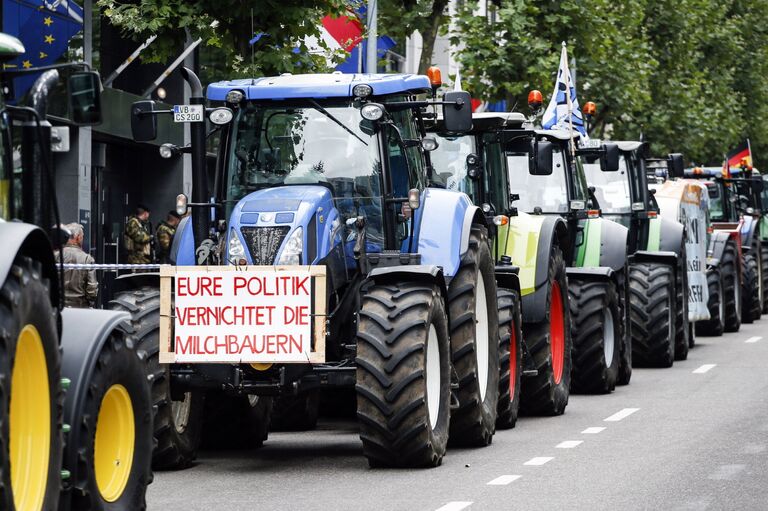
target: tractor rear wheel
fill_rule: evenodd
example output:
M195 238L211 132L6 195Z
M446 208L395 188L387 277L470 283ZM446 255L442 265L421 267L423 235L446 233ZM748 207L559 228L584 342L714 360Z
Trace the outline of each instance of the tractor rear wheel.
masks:
M56 325L56 313L51 303L49 282L43 278L40 263L28 257L17 256L5 281L0 289L0 509L16 510L39 509L57 509L61 482L62 438L61 426L63 395L61 388L59 341Z
M762 311L763 313L768 314L768 242L764 242L760 241L760 257L761 279L761 289Z
M499 353L497 295L495 283L495 271L485 228L473 226L470 235L468 249L455 276L448 287L448 303L450 323L450 339L453 365L457 375L459 386L456 393L460 405L451 414L449 440L451 445L472 446L485 446L490 444L495 431L499 389Z
M633 263L629 270L631 327L633 354L633 363L639 366L670 367L674 363L675 347L675 283L673 267L665 264L651 263Z
M719 268L712 268L707 271L708 297L707 307L709 312L710 320L699 321L695 323L695 330L697 335L712 336L721 336L724 330L724 326L725 309L723 289L724 285L720 270Z
M741 286L739 280L737 250L734 240L732 238L727 241L720 264L720 268L723 284L724 318L724 328L725 332L736 332L740 329L741 323Z
M364 290L358 318L357 345L357 408L363 451L371 466L432 467L440 465L446 451L449 429L451 390L450 345L446 312L443 297L437 286L412 281L388 285L373 285Z
M547 285L547 300L544 320L538 323L523 323L523 336L538 372L536 376L526 378L522 387L521 408L525 413L533 415L561 415L567 406L570 390L572 361L571 352L571 323L567 297L568 287L564 260L561 249L555 246L550 254Z
M760 319L762 312L762 304L760 299L759 278L759 266L758 255L756 252L757 248L754 244L749 252L744 253L742 259L743 268L741 317L743 323L751 323Z
M135 332L133 336L137 349L146 353L145 363L150 380L153 405L156 407L154 422L154 435L156 442L152 463L154 469L179 469L188 467L195 458L201 437L204 396L201 392L188 392L183 394L181 400L174 400L171 391L169 366L159 364L160 291L156 288L148 286L119 293L109 303L109 309L125 311L131 314L131 322Z
M618 278L619 305L620 315L622 319L620 325L620 338L621 342L619 356L619 368L617 381L617 385L629 385L632 374L632 344L630 315L629 304L629 293L627 277L629 268L625 265L624 269L619 273Z
M573 336L573 370L571 386L572 392L591 393L609 393L614 389L618 378L621 329L622 318L620 313L617 293L613 282L570 280L568 289Z
M509 429L515 426L519 411L523 353L522 348L522 324L520 298L517 292L512 290L499 288L497 292L497 297L499 324L499 357L500 363L499 396L496 425L500 429Z
M687 255L684 243L680 250L680 263L677 270L677 279L675 287L676 292L675 341L675 360L687 360L690 343L690 330L688 296Z
M153 406L145 365L142 359L146 354L140 353L122 330L115 329L102 348L88 384L83 411L82 422L71 427L80 427L78 452L86 461L78 471L78 481L74 482L72 508L80 510L128 511L146 508L145 494L147 485L152 481L151 461L153 448L152 424Z
M217 392L207 394L205 399L202 441L202 447L210 449L253 449L261 447L267 439L270 426L270 420L273 407L273 398L268 396L244 395L230 395Z
M313 389L301 393L295 396L282 396L276 400L271 421L272 429L282 431L306 431L316 429L318 419L320 402L320 389Z

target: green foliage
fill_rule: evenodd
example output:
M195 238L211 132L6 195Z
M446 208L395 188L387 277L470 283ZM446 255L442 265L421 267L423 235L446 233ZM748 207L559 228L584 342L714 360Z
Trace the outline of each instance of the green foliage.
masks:
M618 2L609 0L503 0L499 8L478 16L485 1L467 0L461 3L451 31L465 86L475 97L493 101L505 99L523 111L528 90L539 87L545 95L551 95L562 41L567 41L581 101L593 100L599 105L592 134L620 139L636 139L642 133L656 154L682 150L694 162L720 164L723 154L745 137L750 137L758 165L761 152L768 150L768 126L760 120L768 114L768 31L763 21L768 18L768 3L762 0L626 0Z
M253 2L238 0L143 0L136 2L113 0L97 0L97 5L106 17L127 36L141 42L153 34L159 37L141 56L147 62L166 62L179 54L188 34L193 39L202 38L204 47L214 48L228 77L270 75L285 72L295 72L297 68L309 71L327 71L327 63L323 55L310 55L304 43L305 36L315 36L324 47L319 35L320 21L325 15L340 15L346 13L347 2L342 0L260 0ZM248 43L254 36L261 33L267 34L252 46ZM297 53L292 52L297 46L303 51Z

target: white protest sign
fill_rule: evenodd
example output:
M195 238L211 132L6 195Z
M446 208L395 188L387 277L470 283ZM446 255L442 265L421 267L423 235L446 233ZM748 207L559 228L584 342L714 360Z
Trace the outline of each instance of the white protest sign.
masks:
M672 211L676 216L677 220L685 226L685 242L687 265L689 321L693 322L711 319L707 305L709 297L706 274L707 240L706 232L707 224L706 212L708 208L708 194L705 186L695 181L688 180L666 181L655 194L663 216L666 212L668 218L674 218Z
M228 362L235 363L306 363L318 361L313 342L323 330L324 317L317 321L313 314L324 314L325 290L324 267L288 267L293 269L270 267L250 267L244 271L233 271L228 267L190 267L176 272L172 292L174 306L172 326L173 361L188 363ZM314 280L322 278L322 286L316 286Z

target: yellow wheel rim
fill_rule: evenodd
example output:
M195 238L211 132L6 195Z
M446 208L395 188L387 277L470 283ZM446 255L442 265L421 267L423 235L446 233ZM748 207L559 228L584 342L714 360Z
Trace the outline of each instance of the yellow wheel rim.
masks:
M48 373L44 348L39 332L33 325L26 325L20 333L17 344L14 366L12 370L10 404L10 456L11 486L16 510L40 510L43 505L48 482L51 442L51 408Z
M94 457L96 484L103 499L108 502L113 502L119 499L126 487L130 474L134 454L135 428L133 408L129 393L122 385L116 384L108 389L103 398L97 420L94 448Z

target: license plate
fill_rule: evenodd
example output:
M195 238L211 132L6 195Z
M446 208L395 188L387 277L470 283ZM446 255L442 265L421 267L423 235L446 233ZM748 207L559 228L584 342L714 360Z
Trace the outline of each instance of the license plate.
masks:
M200 122L204 122L204 110L203 105L174 105L173 112L174 122L181 123Z

